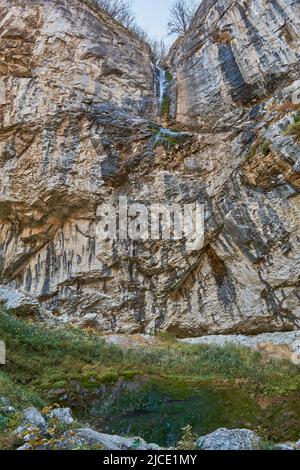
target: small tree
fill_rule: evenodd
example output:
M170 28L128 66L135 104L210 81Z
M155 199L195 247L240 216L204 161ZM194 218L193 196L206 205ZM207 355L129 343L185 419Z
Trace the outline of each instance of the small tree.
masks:
M163 64L167 56L168 50L166 44L163 40L150 40L149 42L151 47L152 53L152 60L154 64Z
M166 56L167 49L163 41L152 41L142 27L140 27L136 21L132 6L132 0L95 0L96 5L122 24L137 36L141 40L151 46L153 57L153 62L157 63L163 60Z
M129 28L131 27L135 20L134 15L132 9L132 0L97 0L97 6L104 10L114 18L125 26Z
M195 441L192 429L193 428L189 425L185 426L187 427L182 428L182 435L181 439L178 443L176 449L179 450L192 450L196 449Z
M168 23L168 32L170 35L175 34L180 36L186 33L190 25L192 19L195 13L199 3L194 0L175 0L170 9L170 19Z

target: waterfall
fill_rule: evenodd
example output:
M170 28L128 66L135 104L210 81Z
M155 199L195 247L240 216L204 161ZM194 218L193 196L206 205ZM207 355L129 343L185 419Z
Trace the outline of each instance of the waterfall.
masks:
M159 102L160 106L162 105L166 88L167 83L166 76L166 71L160 68L158 68L159 74Z
M156 67L157 85L157 89L158 101L160 108L162 107L166 91L168 87L169 83L167 79L167 75L165 70L157 66Z

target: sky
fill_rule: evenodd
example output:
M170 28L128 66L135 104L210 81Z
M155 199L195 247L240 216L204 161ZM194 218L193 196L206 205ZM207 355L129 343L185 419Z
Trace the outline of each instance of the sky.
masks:
M134 10L136 14L138 24L143 27L150 36L157 39L163 38L170 42L171 38L167 38L167 26L169 14L169 8L174 0L133 0L133 4Z

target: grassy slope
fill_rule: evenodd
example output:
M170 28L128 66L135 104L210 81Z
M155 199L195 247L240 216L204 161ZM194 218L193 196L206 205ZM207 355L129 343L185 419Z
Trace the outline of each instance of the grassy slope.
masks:
M0 338L6 342L8 353L8 364L0 367L0 396L7 396L18 409L31 404L41 407L54 401L48 394L49 390L55 388L74 389L74 384L78 384L85 389L90 390L104 383L115 383L121 378L129 379L136 375L142 375L167 383L199 383L203 380L207 383L246 383L247 388L256 394L270 396L287 394L300 389L300 376L298 367L286 361L270 360L260 353L231 346L221 348L210 346L191 346L180 344L170 338L162 337L156 346L138 350L132 349L123 350L116 346L105 344L100 335L94 332L83 331L78 329L50 329L43 324L29 323L23 320L16 319L4 312L0 312ZM0 416L0 428L4 428L6 424Z

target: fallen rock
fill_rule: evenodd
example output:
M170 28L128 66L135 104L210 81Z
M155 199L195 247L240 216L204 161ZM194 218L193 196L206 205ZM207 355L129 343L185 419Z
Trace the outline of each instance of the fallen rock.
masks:
M127 438L119 436L106 434L97 432L89 428L78 429L77 436L82 440L88 445L94 445L99 444L103 446L105 450L158 450L161 448L155 444L147 444L142 438L138 437L133 437Z
M196 443L196 447L201 450L232 450L236 451L241 450L257 450L260 446L261 442L261 438L254 433L253 431L245 429L238 429L230 430L225 428L221 428L205 436L199 438Z
M16 410L13 406L6 406L2 408L2 412L4 412L6 414L13 414L17 411Z
M285 444L278 444L273 447L274 450L288 451L292 451L296 449L295 448L293 444L289 444L283 443Z
M65 425L69 425L73 423L74 421L73 417L72 416L72 412L70 408L58 408L51 411L48 416L51 418L54 418L60 422L58 423Z
M31 426L20 426L13 432L16 436L24 441L24 443L27 443L31 441L36 439L40 434L41 433L41 429L37 427Z
M19 451L32 450L32 446L30 444L26 443L25 444L21 446L18 448L16 449Z
M46 420L45 419L42 415L37 409L33 407L29 407L22 412L21 421L23 427L28 427L37 428L43 431L47 428Z
M227 344L231 344L249 347L253 347L254 348L261 344L270 343L280 345L290 345L299 340L300 342L300 331L299 330L295 331L287 332L279 333L281 332L267 333L250 336L242 335L218 335L204 336L196 338L189 338L179 339L180 342L189 344L193 345L202 344L210 344L214 345L223 346Z

